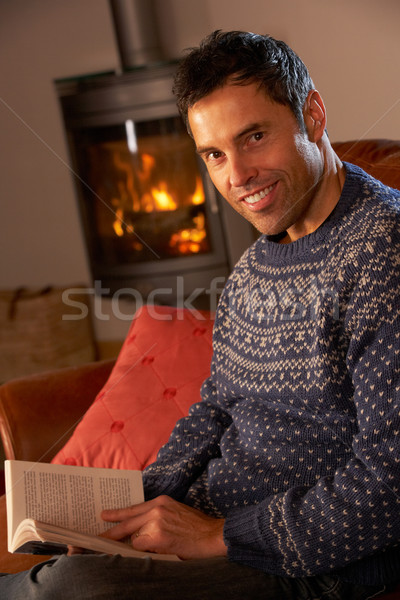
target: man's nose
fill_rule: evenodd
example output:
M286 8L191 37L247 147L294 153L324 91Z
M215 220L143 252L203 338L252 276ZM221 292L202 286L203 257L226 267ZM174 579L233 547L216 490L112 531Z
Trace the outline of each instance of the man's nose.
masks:
M233 187L240 187L244 186L248 183L256 176L258 172L256 167L249 162L249 160L239 155L230 157L229 165L230 167L229 180L230 178L230 185Z

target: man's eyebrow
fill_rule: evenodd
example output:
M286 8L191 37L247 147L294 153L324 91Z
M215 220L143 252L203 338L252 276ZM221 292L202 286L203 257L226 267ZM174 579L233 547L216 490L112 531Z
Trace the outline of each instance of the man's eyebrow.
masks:
M209 154L207 153L218 151L218 150L216 147L212 146L201 146L197 147L196 145L196 150L197 154L202 155Z
M266 120L261 122L257 122L251 123L245 126L243 130L240 131L233 137L235 143L250 133L267 129L269 124ZM218 147L212 146L200 146L196 147L196 151L199 155L203 155L212 152L219 151Z
M267 126L270 124L266 121L261 121L263 122L256 122L249 124L234 137L234 140L237 141L239 140L250 133L262 130L264 130L269 127Z

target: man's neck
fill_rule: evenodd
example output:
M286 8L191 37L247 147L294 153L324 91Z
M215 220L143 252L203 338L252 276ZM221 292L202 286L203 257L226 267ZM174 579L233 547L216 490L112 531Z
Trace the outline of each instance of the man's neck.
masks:
M337 204L340 198L344 183L346 174L344 166L328 142L328 146L325 152L325 166L323 174L319 182L319 188L315 197L313 208L309 215L309 218L301 223L301 229L296 225L287 229L285 236L282 232L277 241L282 244L287 244L295 241L317 230L330 216Z

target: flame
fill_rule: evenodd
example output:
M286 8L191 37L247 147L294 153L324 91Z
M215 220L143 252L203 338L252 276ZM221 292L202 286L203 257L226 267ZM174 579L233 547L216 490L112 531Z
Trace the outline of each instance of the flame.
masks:
M172 197L168 192L167 183L161 181L158 188L154 187L151 189L151 193L155 202L156 210L165 211L171 211L177 209L177 205L175 201Z
M124 184L120 181L117 182L121 198L130 197L132 202L132 207L134 211L140 210L140 202L135 188L135 184L134 175L129 161L124 161L119 152L115 152L114 155L114 163L118 170L122 171L126 176L126 180Z
M155 163L155 158L151 155L146 153L142 153L141 155L142 169L138 171L139 179L140 177L141 181L146 181L150 176L151 172L154 167Z
M201 177L197 176L196 179L196 188L191 200L192 200L193 205L198 205L204 203L205 200L203 187Z
M201 251L201 242L205 239L207 234L205 228L205 215L200 213L200 214L193 218L193 221L196 227L189 229L184 229L177 232L172 235L169 244L171 248L177 248L181 254L194 254Z
M192 195L188 195L187 191L179 191L179 186L175 184L169 187L166 179L157 178L157 162L156 157L148 153L143 153L136 158L136 163L132 163L132 158L126 159L122 153L115 152L113 157L115 168L122 173L117 182L118 191L111 202L115 212L115 219L112 226L116 236L132 235L131 248L138 252L143 251L143 246L134 234L135 213L146 213L172 211L187 209L187 216L191 213L190 206L198 206L205 203L205 196L201 175L196 175L194 191ZM207 237L204 213L198 213L192 220L185 229L176 230L170 234L169 246L174 252L182 255L195 254L205 250L204 241ZM174 197L182 193L182 199Z
M122 227L123 214L123 210L121 209L117 209L115 214L116 218L114 222L113 223L113 227L114 231L118 237L122 237L124 235L124 231Z
M118 237L122 237L125 232L132 234L134 233L134 229L133 225L128 223L124 222L124 212L122 208L117 208L115 212L115 219L113 223L113 228L115 233Z

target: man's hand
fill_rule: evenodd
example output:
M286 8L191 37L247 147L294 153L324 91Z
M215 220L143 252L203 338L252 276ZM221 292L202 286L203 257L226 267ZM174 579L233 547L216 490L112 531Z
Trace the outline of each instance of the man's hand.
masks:
M103 536L114 540L119 540L128 536L131 537L132 545L136 550L160 553L174 554L183 559L205 558L219 556L226 556L227 548L223 540L223 533L224 519L218 519L210 517L199 511L176 501L167 496L161 496L153 500L124 509L103 511L101 515L105 521L113 522L120 521L119 523L104 533Z

